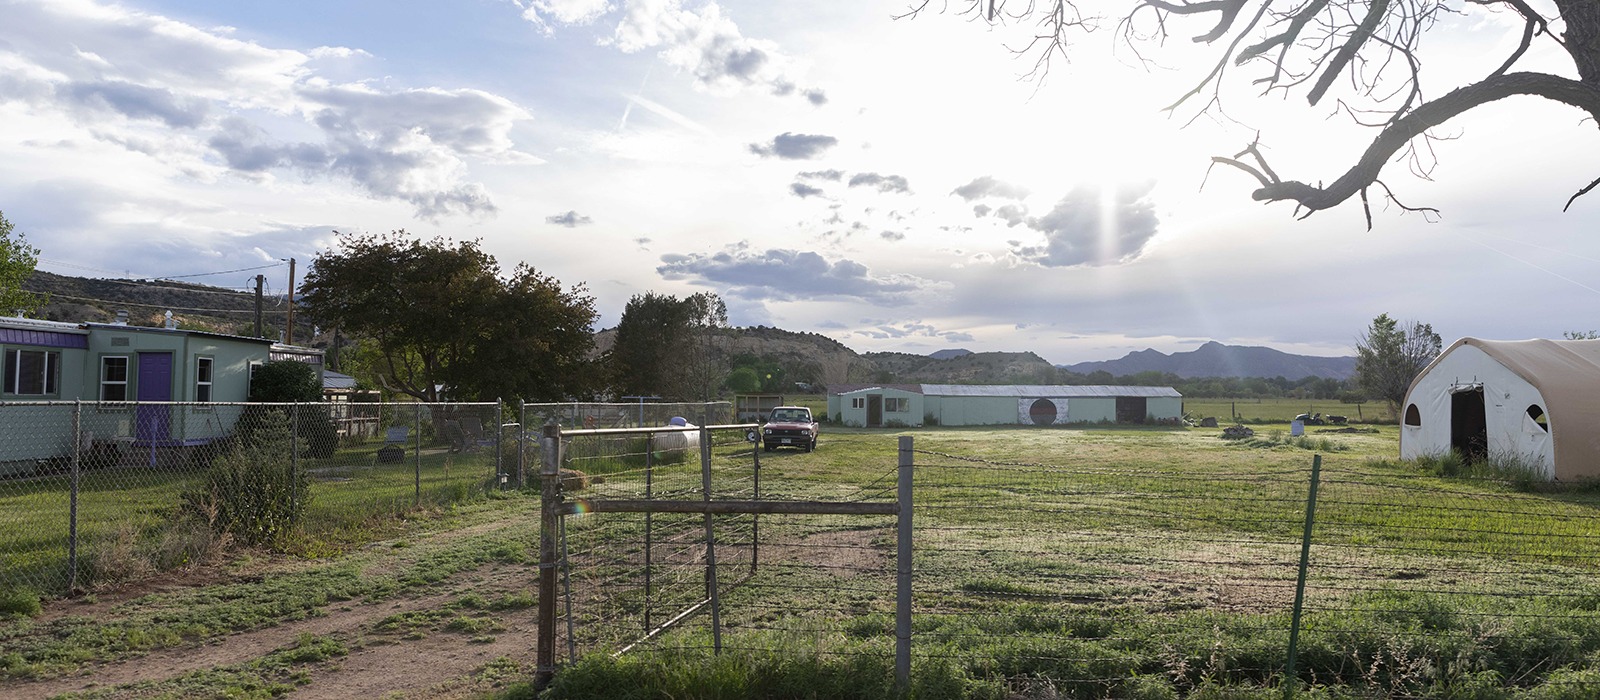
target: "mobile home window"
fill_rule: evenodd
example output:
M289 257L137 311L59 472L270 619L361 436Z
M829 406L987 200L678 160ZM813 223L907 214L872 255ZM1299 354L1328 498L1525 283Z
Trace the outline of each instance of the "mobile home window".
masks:
M50 351L11 349L5 352L4 391L16 395L49 395L57 393L59 376L59 353Z
M864 397L851 397L851 409L865 409L866 401Z
M128 396L128 368L129 358L125 356L108 356L102 357L100 377L100 401L126 401Z
M200 402L208 402L212 400L213 359L208 357L196 357L196 378L195 401Z

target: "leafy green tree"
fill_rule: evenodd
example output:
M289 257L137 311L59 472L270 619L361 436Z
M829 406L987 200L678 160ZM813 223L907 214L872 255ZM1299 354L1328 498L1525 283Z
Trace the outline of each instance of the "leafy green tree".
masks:
M45 300L34 294L23 290L22 285L35 270L39 249L28 244L25 234L14 229L14 225L0 211L0 315L10 315L20 311L25 313L35 311Z
M1358 385L1370 397L1386 402L1392 410L1397 410L1414 378L1441 352L1442 344L1440 336L1427 324L1414 322L1403 324L1381 313L1357 342L1356 380Z
M1592 330L1587 331L1567 331L1563 333L1564 339L1571 340L1593 340L1600 339L1600 331Z
M291 360L279 360L266 363L256 369L251 379L250 399L255 402L278 403L303 403L320 404L322 397L321 381L317 370L307 363ZM299 438L306 456L318 458L331 457L337 447L337 429L324 405L287 407L253 408L241 419L240 436L246 442L257 441L264 417L267 413L292 413L295 417L293 431Z
M726 374L726 363L717 339L727 326L726 307L716 294L698 293L684 299L652 292L632 297L624 310L609 358L615 389L619 395L659 396L674 400L709 400L714 397Z
M374 356L366 364L371 380L386 390L433 402L447 392L454 399L522 398L536 400L556 400L584 394L596 387L595 368L586 358L592 348L593 300L580 285L568 289L525 264L518 264L509 277L502 279L497 261L481 249L478 241L452 242L439 237L425 243L400 230L384 235L342 233L338 249L318 256L307 274L301 297L309 315L325 326L339 326L344 333L371 341Z
M728 388L735 393L742 394L753 393L761 389L761 381L755 370L748 366L736 368L730 372L725 382Z

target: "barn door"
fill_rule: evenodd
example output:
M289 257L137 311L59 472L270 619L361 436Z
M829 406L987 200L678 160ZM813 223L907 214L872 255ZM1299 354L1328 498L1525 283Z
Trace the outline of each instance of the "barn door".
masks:
M1486 410L1482 386L1473 389L1455 392L1451 396L1451 447L1470 462L1487 459L1487 429Z

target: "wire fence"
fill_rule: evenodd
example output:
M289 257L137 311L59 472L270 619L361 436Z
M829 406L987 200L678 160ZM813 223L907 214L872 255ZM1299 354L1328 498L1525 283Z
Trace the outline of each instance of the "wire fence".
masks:
M569 663L590 652L641 654L770 650L776 645L834 649L821 641L851 628L883 642L873 653L893 656L892 627L895 598L894 515L883 515L895 504L895 467L889 466L884 478L864 485L839 478L824 489L802 480L783 479L782 467L796 452L764 453L754 439L758 425L718 425L699 432L612 433L581 430L565 445L561 484L571 515L560 520L562 599L555 630L560 659ZM781 509L786 505L842 510L869 503L878 504L877 515L810 513L594 512L618 501L717 502L736 507ZM776 479L763 473L763 462L778 468Z
M1527 492L1502 479L1441 478L1390 464L1352 460L1263 469L1231 464L1173 467L1008 462L921 449L915 452L911 654L918 669L950 668L1030 697L1181 697L1227 687L1291 693L1297 688L1331 688L1363 698L1600 697L1600 546L1600 499L1591 488ZM894 516L780 516L593 513L565 519L560 655L569 662L589 653L671 653L678 659L717 651L795 656L892 656L896 605ZM856 464L837 469L809 460L804 470L786 470L782 454L765 460L732 429L712 445L713 498L818 499L883 503L893 495L894 468ZM702 498L699 464L660 461L644 442L578 449L568 466L597 463L602 453L631 457L643 466L612 471L567 494L578 499ZM706 607L713 580L722 602L714 615Z
M502 475L517 461L517 434L503 427L497 403L318 403L284 404L112 402L31 402L0 404L0 541L0 589L25 589L48 595L133 578L199 560L224 543L230 528L217 526L219 519L255 518L256 528L276 538L354 526L376 515L460 500L510 485ZM275 522L266 497L279 488L293 521Z

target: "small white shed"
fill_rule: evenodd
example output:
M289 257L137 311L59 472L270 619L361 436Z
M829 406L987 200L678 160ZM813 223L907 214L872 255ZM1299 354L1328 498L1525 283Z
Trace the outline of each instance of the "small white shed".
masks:
M1464 338L1455 342L1421 372L1408 390L1402 412L1400 450L1403 459L1455 450L1470 458L1509 456L1538 466L1548 478L1564 482L1600 476L1600 392L1600 340L1548 340L1498 341Z

